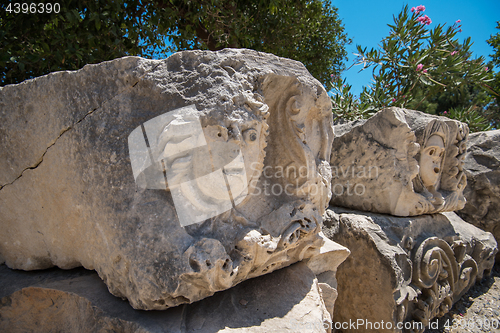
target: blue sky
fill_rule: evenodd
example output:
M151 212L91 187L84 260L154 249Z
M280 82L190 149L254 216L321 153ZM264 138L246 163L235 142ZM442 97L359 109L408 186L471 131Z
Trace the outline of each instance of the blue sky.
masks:
M421 1L413 2L393 0L380 0L376 1L364 0L331 0L332 4L338 8L339 17L345 26L345 30L353 42L346 47L348 54L347 68L351 65L355 59L356 45L361 45L368 48L377 47L381 39L388 35L390 29L387 24L393 24L393 15L397 15L406 3L410 8L423 4L426 8L425 14L433 20L429 28L433 28L436 24L445 24L451 25L460 18L463 32L459 34L459 39L465 39L470 36L474 43L471 49L476 57L484 56L488 62L494 50L485 42L491 35L500 32L496 27L496 21L500 21L500 0L478 0L474 1L460 0ZM358 73L362 66L354 66L343 75L352 86L352 92L358 96L363 87L370 83L372 75L371 69Z

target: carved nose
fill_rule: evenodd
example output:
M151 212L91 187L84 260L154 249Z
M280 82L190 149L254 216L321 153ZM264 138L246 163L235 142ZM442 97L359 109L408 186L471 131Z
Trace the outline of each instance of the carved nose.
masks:
M434 170L435 173L439 173L440 169L437 167L435 167Z

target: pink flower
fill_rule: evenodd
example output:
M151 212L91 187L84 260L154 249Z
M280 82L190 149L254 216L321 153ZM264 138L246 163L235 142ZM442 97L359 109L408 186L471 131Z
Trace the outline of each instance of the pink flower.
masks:
M334 74L331 74L332 79L334 76Z
M427 73L427 69L425 69L424 68L423 73Z
M417 15L420 11L421 12L425 11L425 6L421 5L420 6L414 7L411 8L411 12L415 12Z
M422 70L423 66L423 64L418 64L416 70L417 71L418 71Z
M432 22L432 20L426 15L418 18L417 17L417 21L423 24L430 25Z
M452 56L454 55L457 54L457 51L454 51L449 54Z
M447 114L447 111L444 111L444 114Z
M489 71L487 70L490 68L486 67L484 69L485 71Z
M462 21L460 19L456 21L456 23L460 23Z
M392 102L395 102L397 100L394 98L393 97Z

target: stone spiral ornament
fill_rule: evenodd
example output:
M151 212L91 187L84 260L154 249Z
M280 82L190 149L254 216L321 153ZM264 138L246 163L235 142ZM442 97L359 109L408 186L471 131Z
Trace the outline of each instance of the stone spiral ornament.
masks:
M416 251L413 260L414 265L413 276L413 283L420 288L430 288L439 280L447 280L451 286L454 286L458 275L458 268L455 260L454 253L448 243L443 240L436 237L431 237L422 242Z
M413 265L412 280L411 286L415 291L418 296L413 300L414 306L411 315L411 321L420 321L425 329L432 318L441 317L450 311L452 306L475 282L478 275L478 266L473 257L466 253L466 246L463 241L459 240L454 241L451 245L442 239L435 237L431 237L424 240L419 246L414 249L412 260ZM417 330L414 332L423 332L423 330Z

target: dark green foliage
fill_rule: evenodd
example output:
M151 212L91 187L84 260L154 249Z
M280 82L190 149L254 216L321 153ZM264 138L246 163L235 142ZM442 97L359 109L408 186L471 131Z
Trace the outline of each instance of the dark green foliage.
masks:
M325 85L329 83L329 73L339 73L343 68L343 62L346 55L345 45L350 42L345 33L337 14L337 8L333 7L329 1L313 0L261 0L257 1L239 0L230 1L224 0L200 0L194 1L184 0L158 1L158 16L171 19L160 24L173 43L172 51L190 49L203 49L216 50L229 47L249 48L297 60L303 63L311 73Z
M490 46L494 48L494 54L490 55L492 57L493 61L493 62L496 66L500 66L500 32L498 32L494 35L490 36L491 37L487 41ZM500 21L497 21L497 25L496 29L500 29Z
M347 83L346 79L342 80L341 77L332 74L330 83L331 93L332 109L335 117L334 121L341 119L350 121L360 119L366 119L373 115L377 111L369 103L361 102L351 91L352 86Z
M21 82L26 79L42 75L53 71L78 69L89 63L95 63L126 55L144 55L148 54L146 45L162 45L162 40L155 34L150 21L151 17L148 13L148 9L151 5L143 6L144 1L134 0L95 1L91 0L63 0L58 2L61 6L60 13L9 13L5 10L7 5L2 3L0 13L0 77L2 85Z
M329 73L339 73L343 67L343 61L346 55L345 46L349 42L337 14L337 9L327 1L315 0L260 0L256 1L240 0L228 1L210 0L62 0L60 14L15 14L5 12L6 5L1 5L0 22L0 46L1 50L0 67L1 84L17 83L26 79L58 70L77 69L88 63L95 63L127 55L137 55L149 57L164 57L172 52L189 49L203 49L216 50L228 47L243 47L271 53L303 62L311 73L325 85L329 82Z
M485 131L493 129L488 118L485 117L482 109L474 106L471 106L467 108L460 107L456 108L451 108L447 111L443 111L443 115L452 119L455 119L467 123L471 132Z

